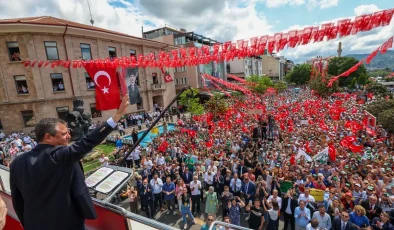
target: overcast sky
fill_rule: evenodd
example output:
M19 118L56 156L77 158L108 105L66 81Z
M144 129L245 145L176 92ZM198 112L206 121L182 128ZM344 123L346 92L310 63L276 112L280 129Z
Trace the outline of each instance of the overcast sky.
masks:
M299 29L307 26L318 25L330 21L335 22L339 19L350 18L360 15L394 7L393 0L90 0L92 15L96 26L141 37L141 25L145 31L169 25L195 32L222 42L265 35L272 35L277 32L286 32L292 29ZM337 45L340 40L343 45L343 55L351 53L370 53L394 34L394 22L388 26L327 42L321 42L284 50L279 54L297 62L302 62L318 55L325 56L336 55ZM89 24L90 16L86 0L0 0L0 18L11 18L48 15L82 23Z

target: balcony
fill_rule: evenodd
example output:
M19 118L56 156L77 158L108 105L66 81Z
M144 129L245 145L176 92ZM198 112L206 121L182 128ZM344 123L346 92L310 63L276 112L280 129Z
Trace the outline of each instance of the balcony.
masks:
M158 90L165 90L166 88L165 89L165 84L151 84L152 88L152 90L155 90L153 91Z

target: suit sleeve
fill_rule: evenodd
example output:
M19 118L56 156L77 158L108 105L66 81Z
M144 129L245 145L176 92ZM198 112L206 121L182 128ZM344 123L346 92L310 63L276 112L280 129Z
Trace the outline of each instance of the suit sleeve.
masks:
M54 149L51 153L52 157L56 163L61 163L68 164L76 162L81 159L96 146L102 142L114 129L113 124L114 122L111 117L107 122L105 122L100 126L90 132L80 140L71 145L64 147L58 147Z
M14 209L22 226L24 226L24 215L23 217L24 211L24 201L21 193L16 184L16 178L13 178L17 176L18 175L14 175L13 164L11 164L10 171L10 185L12 200Z

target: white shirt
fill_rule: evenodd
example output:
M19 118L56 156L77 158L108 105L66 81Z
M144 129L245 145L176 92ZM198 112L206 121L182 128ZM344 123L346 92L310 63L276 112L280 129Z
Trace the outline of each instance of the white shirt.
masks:
M140 153L141 151L137 149L136 149L131 153L133 160L139 160L140 158Z
M150 170L151 170L153 165L152 161L150 160L144 162L144 166L148 167L146 168Z
M278 203L280 209L282 204L282 199L278 196L277 195L276 199L272 196L274 195L270 195L268 199L267 200L268 202L272 202L272 200L276 200Z
M153 194L157 194L162 192L162 188L163 184L162 180L159 178L158 177L155 181L154 177L150 182L150 183L153 188Z
M215 165L213 166L210 165L208 166L206 171L212 171L213 169L213 173L216 174L217 172L217 167Z
M196 184L194 181L195 180L191 181L189 187L190 185L191 195L200 195L201 193L201 192L198 188L200 187L201 189L201 183L198 179Z
M302 200L306 202L307 203L311 202L315 202L315 198L311 195L307 195L309 196L307 198L303 192L302 194L300 194L298 199L298 203Z
M158 165L164 165L165 163L165 159L162 155L161 157L158 157L157 162Z
M207 184L212 185L214 180L214 178L213 180L215 174L211 173L211 176L210 174L209 176L207 171L204 175L204 180Z
M314 228L312 227L310 222L306 227L306 230L318 230L319 228L320 227Z
M100 162L102 166L108 166L109 165L108 161L104 158L101 158L100 156L99 161Z

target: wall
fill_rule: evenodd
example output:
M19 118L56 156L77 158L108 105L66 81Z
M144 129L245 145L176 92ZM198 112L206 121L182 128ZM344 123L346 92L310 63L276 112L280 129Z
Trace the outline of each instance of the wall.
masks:
M108 46L115 47L116 51L118 57L130 55L130 49L136 50L137 56L141 53L155 52L156 54L162 50L148 46L144 44L140 45L112 40L106 40L95 37L84 37L76 35L66 34L65 39L65 48L62 34L48 33L14 33L0 34L0 118L5 132L18 131L30 132L33 128L24 126L22 118L21 111L28 110L33 110L35 123L46 117L58 117L56 107L68 106L70 111L72 110L72 102L74 97L79 98L84 100L85 111L90 113L90 104L95 104L95 90L88 89L86 85L85 73L85 69L81 68L77 69L60 67L50 68L25 67L21 62L12 62L10 61L6 42L17 41L19 46L22 60L47 60L44 41L56 41L59 59L67 60L66 49L69 60L78 59L82 57L80 43L90 44L92 59L103 59L108 58ZM141 95L143 99L143 110L147 111L151 111L153 107L153 96L162 96L165 107L175 96L175 82L165 83L160 69L144 69L140 68L140 85ZM65 87L65 91L53 91L50 73L62 73L63 81ZM29 92L28 94L18 94L14 78L15 75L25 75ZM152 90L152 73L158 73L159 83L163 85L162 89L158 90ZM99 120L104 121L116 111L102 111L102 117L93 119L95 122ZM136 105L131 105L126 112L131 113L138 111ZM170 69L170 74L174 77L174 73Z
M263 68L262 73L265 74L270 77L279 77L279 60L273 57L264 55L263 57L262 55L262 64Z

